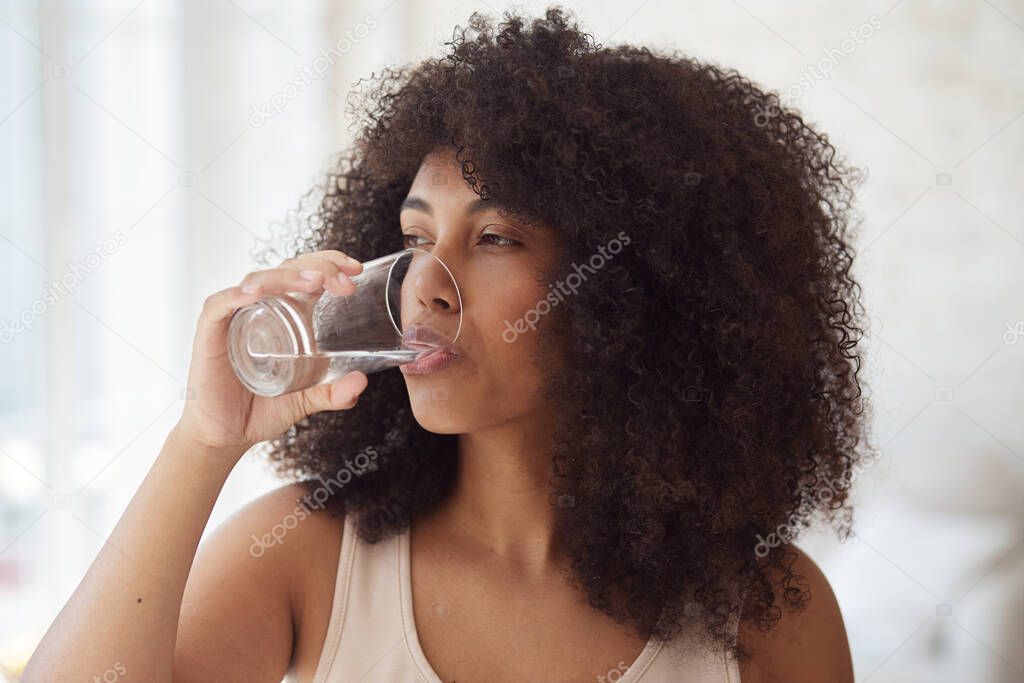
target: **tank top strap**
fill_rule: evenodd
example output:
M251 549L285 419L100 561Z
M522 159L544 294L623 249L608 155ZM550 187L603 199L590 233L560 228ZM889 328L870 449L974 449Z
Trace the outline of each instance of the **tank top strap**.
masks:
M351 511L346 514L330 621L313 683L349 683L353 681L393 681L433 683L425 678L415 662L404 626L402 549L409 531L392 535L375 544L365 542L357 536L357 514Z
M328 680L338 652L344 623L349 604L349 597L356 545L354 513L348 512L345 517L335 580L335 584L330 617L327 631L314 677L313 683L324 683Z

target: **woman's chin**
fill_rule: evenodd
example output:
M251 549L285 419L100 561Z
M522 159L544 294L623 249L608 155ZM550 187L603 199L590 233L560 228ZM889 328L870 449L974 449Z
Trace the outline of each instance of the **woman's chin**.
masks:
M407 377L410 404L415 418L422 428L433 433L444 434L465 433L468 429L468 422L456 407L456 399L449 387L449 383L431 381L428 375L412 376Z
M462 420L458 419L454 419L452 415L443 415L429 410L425 412L419 409L418 410L414 404L413 409L414 416L418 424L426 431L436 434L461 434L467 432L467 428Z

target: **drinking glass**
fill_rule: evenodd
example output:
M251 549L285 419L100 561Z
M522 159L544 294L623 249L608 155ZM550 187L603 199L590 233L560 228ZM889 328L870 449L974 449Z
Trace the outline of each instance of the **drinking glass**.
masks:
M291 292L266 295L234 312L229 324L228 351L231 364L240 381L257 395L275 396L334 381L354 370L370 373L411 362L425 352L422 346L413 348L402 337L411 325L425 326L440 334L438 338L454 344L461 329L462 319L461 292L448 266L432 253L416 248L408 248L363 263L363 272L351 277L356 292L348 296L337 296L325 290L321 293ZM420 286L447 289L457 303L456 311L418 304L415 288Z

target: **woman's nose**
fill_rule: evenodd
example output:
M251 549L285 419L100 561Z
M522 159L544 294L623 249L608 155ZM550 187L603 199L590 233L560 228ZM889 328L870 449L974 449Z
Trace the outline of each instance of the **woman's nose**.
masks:
M450 268L435 253L414 253L406 279L406 285L410 287L419 307L431 313L442 313L451 314L456 317L461 313L462 304L459 286Z

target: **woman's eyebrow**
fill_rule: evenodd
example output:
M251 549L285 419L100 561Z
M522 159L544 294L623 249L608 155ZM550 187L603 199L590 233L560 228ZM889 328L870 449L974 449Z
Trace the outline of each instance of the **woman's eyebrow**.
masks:
M431 205L425 200L416 196L407 196L400 205L400 212L406 209L411 209L420 210L433 217L433 211ZM467 210L467 214L472 214L482 212L491 209L501 208L492 201L484 200L478 197L469 203Z

